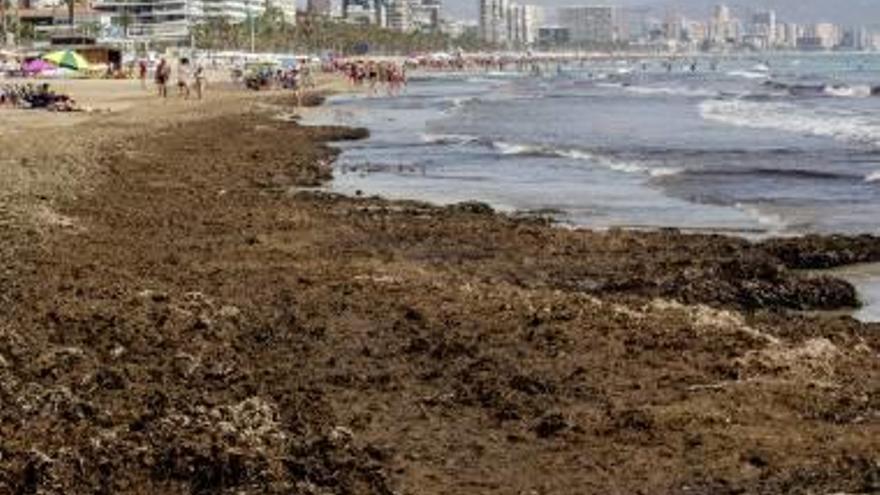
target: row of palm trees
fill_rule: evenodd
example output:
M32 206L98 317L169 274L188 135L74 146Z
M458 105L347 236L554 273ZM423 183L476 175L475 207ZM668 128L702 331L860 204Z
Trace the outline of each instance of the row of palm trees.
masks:
M448 35L434 31L397 32L372 25L354 25L331 20L322 16L308 16L296 25L287 23L280 11L270 8L262 15L247 22L234 24L222 19L213 19L195 28L195 43L198 48L217 50L245 50L250 48L253 34L254 48L258 51L297 51L314 52L328 50L344 54L380 53L387 54L406 54L414 52L449 50L457 48L472 50L480 47L479 41L471 38L453 38Z

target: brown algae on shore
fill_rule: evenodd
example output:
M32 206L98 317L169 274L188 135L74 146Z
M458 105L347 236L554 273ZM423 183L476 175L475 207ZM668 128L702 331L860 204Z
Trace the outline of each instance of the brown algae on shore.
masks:
M473 204L450 207L288 191L329 180L324 163L334 155L324 142L353 132L341 128L302 128L231 96L189 125L117 124L120 134L96 148L89 190L55 199L52 211L88 228L24 229L0 238L0 301L7 310L0 314L0 493L332 493L337 494L444 493L869 493L880 489L880 331L848 318L811 318L787 310L846 306L856 302L852 286L837 279L804 277L796 271L819 262L823 267L874 259L880 244L874 237L753 242L728 237L675 232L573 231L497 214Z

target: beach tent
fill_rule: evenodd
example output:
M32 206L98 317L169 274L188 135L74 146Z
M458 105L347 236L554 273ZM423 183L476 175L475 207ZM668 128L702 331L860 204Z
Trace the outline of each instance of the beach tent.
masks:
M87 60L75 51L69 50L61 50L46 54L41 57L44 60L52 63L60 67L66 68L79 71L89 69L89 64Z

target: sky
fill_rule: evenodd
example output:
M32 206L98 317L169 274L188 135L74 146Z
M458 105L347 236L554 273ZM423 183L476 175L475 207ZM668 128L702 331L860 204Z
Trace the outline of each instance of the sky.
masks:
M724 2L733 9L745 11L749 10L772 9L777 10L777 18L782 21L803 22L817 22L826 21L850 25L880 25L880 0L729 0ZM712 8L720 0L519 0L519 3L530 3L550 7L564 5L608 5L631 6L651 6L660 15L671 9L695 18L707 18ZM479 0L443 0L445 10L450 17L476 21Z

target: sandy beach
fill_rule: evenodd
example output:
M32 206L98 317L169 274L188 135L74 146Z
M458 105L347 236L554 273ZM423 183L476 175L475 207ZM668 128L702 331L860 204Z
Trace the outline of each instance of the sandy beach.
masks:
M880 324L864 324L845 316L804 315L803 310L838 310L858 305L853 285L813 270L880 261L880 240L873 237L803 237L759 242L717 235L560 229L544 218L500 215L478 202L439 207L420 202L337 196L319 190L332 177L330 141L363 138L365 129L300 126L290 120L290 94L214 91L202 102L158 99L131 82L70 81L64 88L85 104L110 111L78 114L0 110L0 441L0 494L250 494L871 493L880 489Z

